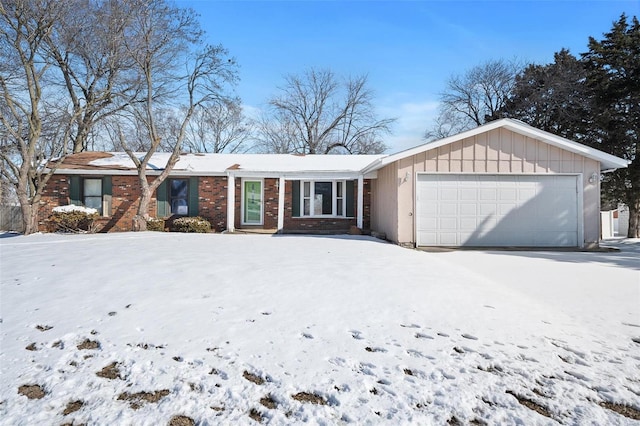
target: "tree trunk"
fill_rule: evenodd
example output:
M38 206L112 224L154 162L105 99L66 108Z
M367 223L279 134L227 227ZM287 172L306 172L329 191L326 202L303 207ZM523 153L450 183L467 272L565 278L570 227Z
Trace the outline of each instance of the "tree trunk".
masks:
M141 191L137 213L134 217L132 225L132 230L136 232L143 231L147 231L147 222L150 218L148 211L151 198L151 192L144 172L139 175L139 180Z
M29 235L35 233L39 231L38 226L38 210L37 206L30 204L29 200L25 198L19 197L22 215L23 228L24 228L23 235Z
M640 198L635 199L631 201L628 206L629 210L629 223L627 237L630 238L640 238Z

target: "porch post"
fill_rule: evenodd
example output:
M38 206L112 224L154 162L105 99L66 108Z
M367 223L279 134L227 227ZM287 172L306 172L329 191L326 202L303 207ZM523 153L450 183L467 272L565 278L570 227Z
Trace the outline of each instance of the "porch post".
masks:
M232 173L228 173L227 180L227 232L234 232L235 228L235 177Z
M357 227L361 229L363 228L363 186L364 188L363 181L363 175L358 176L357 197Z
M283 231L284 225L284 212L285 190L285 179L282 175L279 178L279 183L278 206L278 221L277 226L279 234Z

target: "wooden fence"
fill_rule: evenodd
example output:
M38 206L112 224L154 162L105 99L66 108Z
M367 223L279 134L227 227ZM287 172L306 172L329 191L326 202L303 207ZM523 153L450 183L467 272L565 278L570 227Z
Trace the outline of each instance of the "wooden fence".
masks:
M22 219L22 214L20 206L4 205L0 205L0 231L8 231L23 232L24 230Z

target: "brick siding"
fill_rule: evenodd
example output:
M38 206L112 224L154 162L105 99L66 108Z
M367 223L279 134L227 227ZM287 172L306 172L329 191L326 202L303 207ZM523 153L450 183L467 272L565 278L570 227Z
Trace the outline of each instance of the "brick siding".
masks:
M112 178L112 196L111 211L108 216L99 218L97 222L99 232L131 231L133 218L137 211L137 201L140 194L140 190L137 176L114 176ZM198 186L199 202L198 215L210 221L214 230L220 232L227 228L227 176L216 176L214 177L200 177ZM292 218L292 181L287 180L285 186L284 232L348 232L351 226L356 226L356 219L326 218ZM257 226L241 225L242 214L241 209L242 179L235 178L235 226L239 229L246 228L277 229L278 219L279 178L264 178L263 190L264 202L263 225ZM70 204L69 175L53 175L42 195L38 217L39 229L45 232L49 230L47 220L54 207ZM368 230L370 226L371 185L369 180L364 180L364 189L363 229ZM149 207L149 215L156 218L157 206L156 197L153 193ZM354 185L354 211L357 216L357 185ZM149 177L150 183L155 178Z

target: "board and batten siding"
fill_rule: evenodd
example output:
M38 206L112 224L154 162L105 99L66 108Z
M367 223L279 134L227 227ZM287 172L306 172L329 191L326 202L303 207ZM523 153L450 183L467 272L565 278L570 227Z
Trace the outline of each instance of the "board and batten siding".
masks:
M373 230L385 233L388 239L397 243L411 245L415 244L415 195L416 173L421 172L499 174L582 174L584 242L586 246L597 244L599 240L600 200L600 190L599 181L589 184L589 178L594 172L600 174L599 162L506 129L500 128L398 160L378 170L378 182L376 182L376 206ZM396 225L392 222L397 217Z
M377 171L377 178L371 180L372 184L371 223L371 229L385 234L388 240L398 242L398 214L399 210L398 201L398 182L397 161Z

